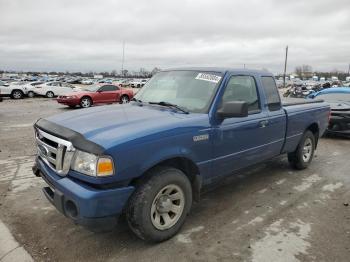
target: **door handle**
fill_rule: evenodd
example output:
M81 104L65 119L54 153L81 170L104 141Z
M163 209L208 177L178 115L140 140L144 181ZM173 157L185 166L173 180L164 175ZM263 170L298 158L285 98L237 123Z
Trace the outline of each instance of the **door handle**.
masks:
M264 128L268 125L269 121L267 120L262 120L264 121L260 121L259 124L260 128Z

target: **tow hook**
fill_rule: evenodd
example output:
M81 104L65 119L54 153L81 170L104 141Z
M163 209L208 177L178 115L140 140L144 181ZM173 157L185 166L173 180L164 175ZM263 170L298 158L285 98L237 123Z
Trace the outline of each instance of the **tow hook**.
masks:
M35 176L40 177L41 177L40 171L37 166L36 163L34 166L33 164L32 170Z

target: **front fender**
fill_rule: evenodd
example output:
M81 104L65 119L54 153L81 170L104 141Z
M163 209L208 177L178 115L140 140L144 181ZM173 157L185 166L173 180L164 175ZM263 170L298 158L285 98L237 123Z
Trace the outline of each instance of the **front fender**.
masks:
M195 164L196 164L195 160L192 157L187 150L184 149L176 146L177 147L166 148L163 150L158 151L151 155L147 160L143 162L140 168L140 174L144 174L146 171L155 166L167 160L173 159L176 158L184 158L189 160Z

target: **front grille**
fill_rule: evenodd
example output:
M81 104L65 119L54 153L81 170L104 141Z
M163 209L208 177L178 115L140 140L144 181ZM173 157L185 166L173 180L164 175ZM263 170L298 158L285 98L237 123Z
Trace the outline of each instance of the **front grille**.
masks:
M43 131L39 129L36 129L36 136L37 152L39 157L52 169L58 174L62 176L66 175L68 173L75 150L71 142L62 139L54 136Z

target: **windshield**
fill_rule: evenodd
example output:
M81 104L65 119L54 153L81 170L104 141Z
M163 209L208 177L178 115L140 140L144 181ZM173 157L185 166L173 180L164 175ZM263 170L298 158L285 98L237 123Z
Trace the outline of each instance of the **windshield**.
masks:
M144 102L150 102L155 103L164 102L176 105L190 112L197 113L205 113L207 112L218 85L222 77L220 73L192 71L167 71L158 73L149 80L145 85L137 94L135 98Z
M96 92L100 87L99 85L94 85L84 88L84 90L92 92Z
M321 94L316 97L324 100L324 101L333 103L336 102L345 102L350 103L350 93L330 93L326 94Z

